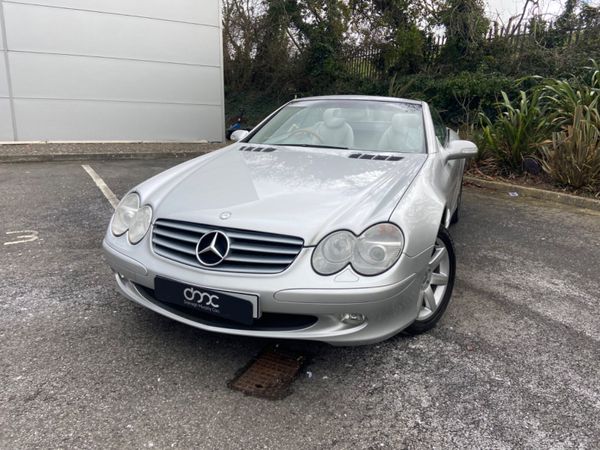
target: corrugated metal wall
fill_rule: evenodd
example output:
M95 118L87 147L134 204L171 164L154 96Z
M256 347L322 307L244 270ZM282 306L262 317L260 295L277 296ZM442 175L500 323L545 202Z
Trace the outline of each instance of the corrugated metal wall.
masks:
M224 132L223 83L220 8L220 0L53 0L13 1L1 0L0 116L0 141L84 141L129 140L162 141L222 140Z

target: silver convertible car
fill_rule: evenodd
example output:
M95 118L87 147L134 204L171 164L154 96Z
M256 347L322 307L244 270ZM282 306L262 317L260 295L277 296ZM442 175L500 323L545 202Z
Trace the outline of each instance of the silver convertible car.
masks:
M233 134L234 144L169 169L133 188L119 203L102 244L108 262L114 271L116 283L125 297L164 316L204 330L247 336L315 340L337 345L367 344L381 341L403 330L413 333L429 330L440 320L450 302L455 274L455 255L448 227L457 220L465 158L476 155L477 147L446 128L426 103L394 98L358 96L329 96L293 100L273 113L250 132L240 130Z

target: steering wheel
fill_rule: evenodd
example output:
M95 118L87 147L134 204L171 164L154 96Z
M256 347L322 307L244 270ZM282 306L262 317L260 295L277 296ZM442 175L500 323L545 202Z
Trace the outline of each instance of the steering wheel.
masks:
M296 134L307 134L311 135L316 138L319 142L321 144L323 144L323 141L321 137L317 134L311 130L306 128L299 128L295 130L294 130L288 134L288 138Z

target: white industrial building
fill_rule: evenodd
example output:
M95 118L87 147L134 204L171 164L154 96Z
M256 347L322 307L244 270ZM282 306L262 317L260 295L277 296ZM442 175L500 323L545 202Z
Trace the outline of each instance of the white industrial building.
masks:
M224 133L224 112L220 0L0 0L0 24L2 57L0 61L0 141L222 141Z

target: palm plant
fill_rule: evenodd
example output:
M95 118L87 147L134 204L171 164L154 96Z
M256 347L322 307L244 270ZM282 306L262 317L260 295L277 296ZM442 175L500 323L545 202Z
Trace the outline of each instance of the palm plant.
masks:
M578 105L574 109L572 123L565 126L562 131L553 133L552 141L542 147L542 156L541 161L543 169L555 180L561 184L577 188L585 188L598 191L600 187L600 132L596 122L597 118L592 110L582 105Z
M540 146L548 136L549 124L544 115L540 103L541 92L535 89L528 92L520 91L519 96L515 103L511 102L506 93L502 91L502 101L497 104L498 117L493 123L486 114L481 114L484 151L490 154L498 162L501 169L506 172L515 172L520 173L523 169L522 165L525 157L537 156Z
M600 115L597 108L600 104L600 66L592 59L592 66L587 68L587 73L581 77L574 77L570 80L560 80L552 79L546 80L541 87L542 93L541 101L544 109L548 112L548 116L555 127L560 129L573 123L576 109L581 106L586 112L589 112L590 119L600 128Z

